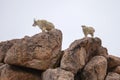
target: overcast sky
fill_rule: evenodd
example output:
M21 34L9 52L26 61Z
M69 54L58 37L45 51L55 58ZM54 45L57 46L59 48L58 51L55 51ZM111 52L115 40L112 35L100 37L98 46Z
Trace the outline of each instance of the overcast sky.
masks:
M108 49L109 54L120 56L120 0L0 0L0 41L4 41L19 38L23 38L25 35L32 36L42 31L37 27L32 27L33 21L34 18L39 19L45 19L51 22L55 25L56 28L61 30L63 34L63 40L62 49L65 49L69 47L69 46L74 40L83 38L84 36L82 32L81 25L85 25L92 26L94 27L96 31L95 33L95 37L99 37L102 41L102 45Z

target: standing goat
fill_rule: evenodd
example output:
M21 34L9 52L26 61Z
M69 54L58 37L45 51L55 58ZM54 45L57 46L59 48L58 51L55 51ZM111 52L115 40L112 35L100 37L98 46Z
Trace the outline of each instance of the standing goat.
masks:
M42 31L43 32L49 31L55 28L53 24L52 23L47 21L48 20L37 20L37 22L34 18L34 22L32 26L35 26L33 27L38 26Z
M94 36L95 29L93 27L89 27L84 25L80 26L82 27L83 32L86 38L89 33L93 38Z

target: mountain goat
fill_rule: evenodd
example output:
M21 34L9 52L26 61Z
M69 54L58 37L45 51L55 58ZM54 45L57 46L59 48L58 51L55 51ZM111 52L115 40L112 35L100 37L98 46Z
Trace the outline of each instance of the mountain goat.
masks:
M86 38L89 33L93 38L95 30L93 27L89 27L84 25L80 26L82 27L83 32Z
M53 24L52 23L47 21L48 20L37 20L37 22L34 18L34 22L32 26L35 26L33 27L37 26L43 31L41 32L46 32L51 30L55 28Z

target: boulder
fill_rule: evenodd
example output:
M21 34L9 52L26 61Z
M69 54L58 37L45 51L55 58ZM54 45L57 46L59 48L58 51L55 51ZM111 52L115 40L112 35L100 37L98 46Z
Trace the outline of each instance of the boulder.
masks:
M62 59L61 62L61 66L59 66L63 69L70 71L75 74L79 71L77 70L81 70L88 61L93 57L97 55L99 54L97 53L103 53L97 50L99 49L97 48L101 47L101 40L98 38L92 38L86 37L88 38L84 38L82 39L76 40L72 43L71 44L68 49L66 49Z
M57 69L49 69L45 71L42 75L42 80L74 80L74 76L73 73L72 73L68 71L66 71L60 68L55 68Z
M118 66L116 67L111 71L119 74L120 74L120 66Z
M108 58L108 66L109 70L118 66L120 66L120 58L112 55L109 55Z
M88 62L83 70L82 75L82 80L90 80L88 79L93 80L104 80L105 77L107 72L107 61L105 57L101 56L96 56L94 57Z
M55 65L61 55L61 51L62 39L62 34L60 30L55 29L48 32L45 32L37 34L31 37L26 37L22 39L16 43L7 51L4 62L11 65L23 66L24 67L32 68L40 70L45 70L49 68L54 68Z
M68 70L66 71L70 71L75 74L76 74L79 69L82 69L85 64L86 54L85 48L79 48L77 49L72 51L72 50L67 49L64 54L62 58L60 67L63 69Z
M101 48L102 41L101 43L101 39L97 37L93 38L87 37L88 38L84 38L77 40L76 40L72 43L71 44L69 47L69 50L75 51L74 50L82 47L85 48L86 52L86 62L87 62L93 57L97 55L98 53L97 52L99 51L97 51L100 46Z
M108 52L107 48L106 48L102 46L101 46L99 47L98 48L96 54L96 55L103 56L107 59L108 57Z
M107 75L105 80L120 80L120 74L118 74L113 72L109 72L108 75Z
M11 66L7 64L0 66L0 80L41 80L41 73L39 72L40 73L30 70L27 69L26 71L25 69L23 70L20 68L13 66Z
M102 44L101 39L97 37L94 38L88 37L76 40L70 44L70 45L67 49L63 50L61 50L62 44L62 33L60 30L56 29L52 29L51 31L39 33L30 37L29 36L25 36L24 38L19 39L15 39L2 42L0 42L0 80L120 80L120 58L115 56L109 55L107 49L108 48L103 47Z
M9 49L18 41L20 40L18 39L12 39L14 40L5 41L0 43L0 62L3 62L6 54Z

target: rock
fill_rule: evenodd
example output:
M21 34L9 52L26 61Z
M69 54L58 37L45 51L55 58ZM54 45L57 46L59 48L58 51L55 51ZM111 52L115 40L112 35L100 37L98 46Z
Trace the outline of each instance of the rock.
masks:
M57 60L58 60L61 55L61 50L62 38L62 34L60 30L55 29L48 32L45 32L37 34L31 37L26 37L22 39L11 47L7 52L5 58L4 62L8 64L27 67L29 68L32 68L40 70L45 70L49 68L54 68L55 65Z
M49 69L44 72L42 76L42 80L74 80L74 76L73 73L72 73L68 71L63 70L63 69L58 68L56 69Z
M101 47L101 40L98 38L91 38L87 37L89 38L85 38L77 40L76 40L71 44L67 50L65 50L65 54L64 54L62 59L61 62L61 66L59 66L63 69L70 71L75 74L76 74L78 70L82 69L87 62L93 57L96 55L98 55L97 51L98 52L100 53L100 51L98 51L98 48Z
M101 46L101 40L100 39L96 37L97 38L93 38L87 37L88 38L84 38L82 39L76 40L69 46L69 50L72 50L73 51L77 48L81 48L81 47L85 48L86 52L86 62L90 60L90 59L98 54L97 52L99 51L97 51L100 46Z
M105 57L101 56L96 56L94 57L88 62L83 70L82 75L82 80L90 80L88 79L93 80L104 80L105 77L107 72L107 61Z
M15 40L1 42L0 45L0 62L3 62L6 54L9 49L19 40L17 39L13 39Z
M109 70L115 67L120 66L120 58L112 55L109 55L108 58L108 66Z
M108 52L106 48L101 46L99 47L98 48L98 49L96 53L98 53L95 55L104 56L107 60L108 54Z
M10 66L6 64L2 66L0 66L0 80L41 80L41 78L40 73L36 72L35 74L35 71L31 72L33 71L23 70L20 68L19 68L12 66ZM39 75L38 76L38 74L39 74Z
M117 66L116 68L111 71L119 74L120 74L120 66Z
M56 67L60 67L62 56L63 58L64 51L61 51L61 52L60 56L56 62L55 67L56 69Z
M4 65L4 63L0 63L0 66Z
M3 69L6 65L2 63L0 63L0 80L1 80L1 73Z
M112 72L109 72L105 80L120 80L120 75L116 73Z
M61 51L62 41L62 33L60 30L54 29L48 32L43 32L30 37L28 36L23 37L25 38L19 39L15 39L7 41L1 42L0 43L0 80L120 80L120 58L115 56L109 55L108 54L107 48L103 47L102 44L101 39L96 37L92 38L88 37L77 40L71 43L69 47L65 50Z
M86 52L84 48L79 48L75 50L72 50L74 51L67 49L69 50L66 50L62 58L61 63L61 67L60 65L61 68L66 70L69 71L70 71L75 74L75 72L76 74L78 70L82 68L83 68L84 64L85 66Z

